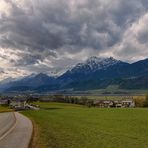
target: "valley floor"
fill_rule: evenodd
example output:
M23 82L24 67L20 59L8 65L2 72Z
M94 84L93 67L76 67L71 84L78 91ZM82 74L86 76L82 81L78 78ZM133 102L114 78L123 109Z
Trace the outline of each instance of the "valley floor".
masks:
M111 109L103 108L105 109L99 108L89 108L77 105L66 104L58 103L38 103L42 109L38 111L26 111L22 113L28 116L33 121L34 125L34 137L32 147L47 148L107 148L115 147L126 148L133 148L133 147L137 148L142 147L142 148L147 147L148 143L147 136L148 138L148 109L141 108L129 109L123 108L125 109Z

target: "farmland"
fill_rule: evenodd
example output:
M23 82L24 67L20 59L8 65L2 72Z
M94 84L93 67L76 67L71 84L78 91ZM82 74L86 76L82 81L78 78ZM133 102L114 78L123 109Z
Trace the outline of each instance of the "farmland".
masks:
M138 95L136 96L137 95L131 96L125 95L124 97L123 95L113 96L110 95L106 96L108 95L104 96L106 95L101 96L93 95L95 96L91 95L86 95L85 97L89 99L96 100L119 100L132 98L135 99L139 98L141 100L145 99L145 98L144 94L143 96ZM84 96L74 96L80 98Z
M147 147L148 143L147 139L148 135L148 110L143 108L127 109L119 109L97 108L90 108L78 105L74 105L61 103L36 103L41 106L41 110L37 111L26 111L22 113L28 116L33 121L35 130L34 133L34 137L32 147L47 148L96 148L100 147L111 148L118 147L123 148L127 147L128 148L132 148Z

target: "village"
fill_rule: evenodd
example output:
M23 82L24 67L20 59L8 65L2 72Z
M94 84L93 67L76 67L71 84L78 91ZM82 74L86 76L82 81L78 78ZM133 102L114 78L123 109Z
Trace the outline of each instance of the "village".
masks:
M53 97L39 97L33 96L29 97L19 96L15 97L1 97L0 100L0 105L7 105L11 108L17 110L30 110L28 109L34 110L38 110L39 108L39 106L34 105L32 102L38 101L43 102L53 102L70 103L75 104L86 105L90 107L107 108L132 108L136 107L134 99L131 97L127 98L129 97L122 98L121 100L114 99L110 100L92 99L86 99L86 97L82 97L78 99L79 98L68 96L67 95L64 99L63 96L58 96L51 98Z

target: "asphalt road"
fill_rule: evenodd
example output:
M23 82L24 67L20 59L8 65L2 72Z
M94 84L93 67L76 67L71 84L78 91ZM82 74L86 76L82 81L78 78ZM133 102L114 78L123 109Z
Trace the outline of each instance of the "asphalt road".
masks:
M16 121L14 114L15 113L0 113L0 139L2 139L2 138L7 132L8 131L10 130L15 123Z
M4 113L0 114L0 129L0 133L4 133L3 134L3 137L2 134L1 134L0 139L0 148L28 148L31 138L33 129L31 121L26 117L19 113L15 112L16 113ZM6 127L11 121L11 124L13 120L13 124L7 128L7 132L5 129L5 132L1 132L4 128L4 124Z

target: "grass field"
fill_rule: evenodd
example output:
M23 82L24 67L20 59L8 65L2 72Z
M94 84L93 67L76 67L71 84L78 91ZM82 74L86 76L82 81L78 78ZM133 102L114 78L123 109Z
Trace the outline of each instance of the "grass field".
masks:
M143 95L148 93L148 90L146 89L121 89L117 86L119 85L109 85L107 88L103 89L88 90L84 91L76 91L76 90L70 93L73 94L83 94L87 95L87 94L92 96L93 95L133 95L131 96L137 95L135 96L139 95Z
M10 109L7 105L0 105L0 113L5 112L10 112L14 110Z
M42 109L38 111L26 111L22 113L32 119L35 126L35 133L34 147L45 148L134 148L146 148L148 145L148 139L147 141L148 133L148 109L141 108L135 109L111 109L103 108L105 109L95 108L89 108L81 106L67 104L53 103L38 103Z
M130 89L131 90L127 89L119 89L118 86L114 85L112 85L108 86L108 87L104 89L90 90L89 92L92 94L103 94L107 92L108 93L116 95L118 94L118 95L122 94L120 95L124 94L127 95L144 94L148 93L148 90L147 89L143 90L145 89L132 89L134 90Z
M85 95L86 98L87 96L88 99L99 100L116 100L129 99L129 98L132 99L130 98L137 99L138 98L143 100L144 98L145 100L145 95L141 96L136 95L138 96L127 96L129 95L125 96L120 95L122 96L95 96L89 95ZM79 98L84 97L84 96L75 96Z

